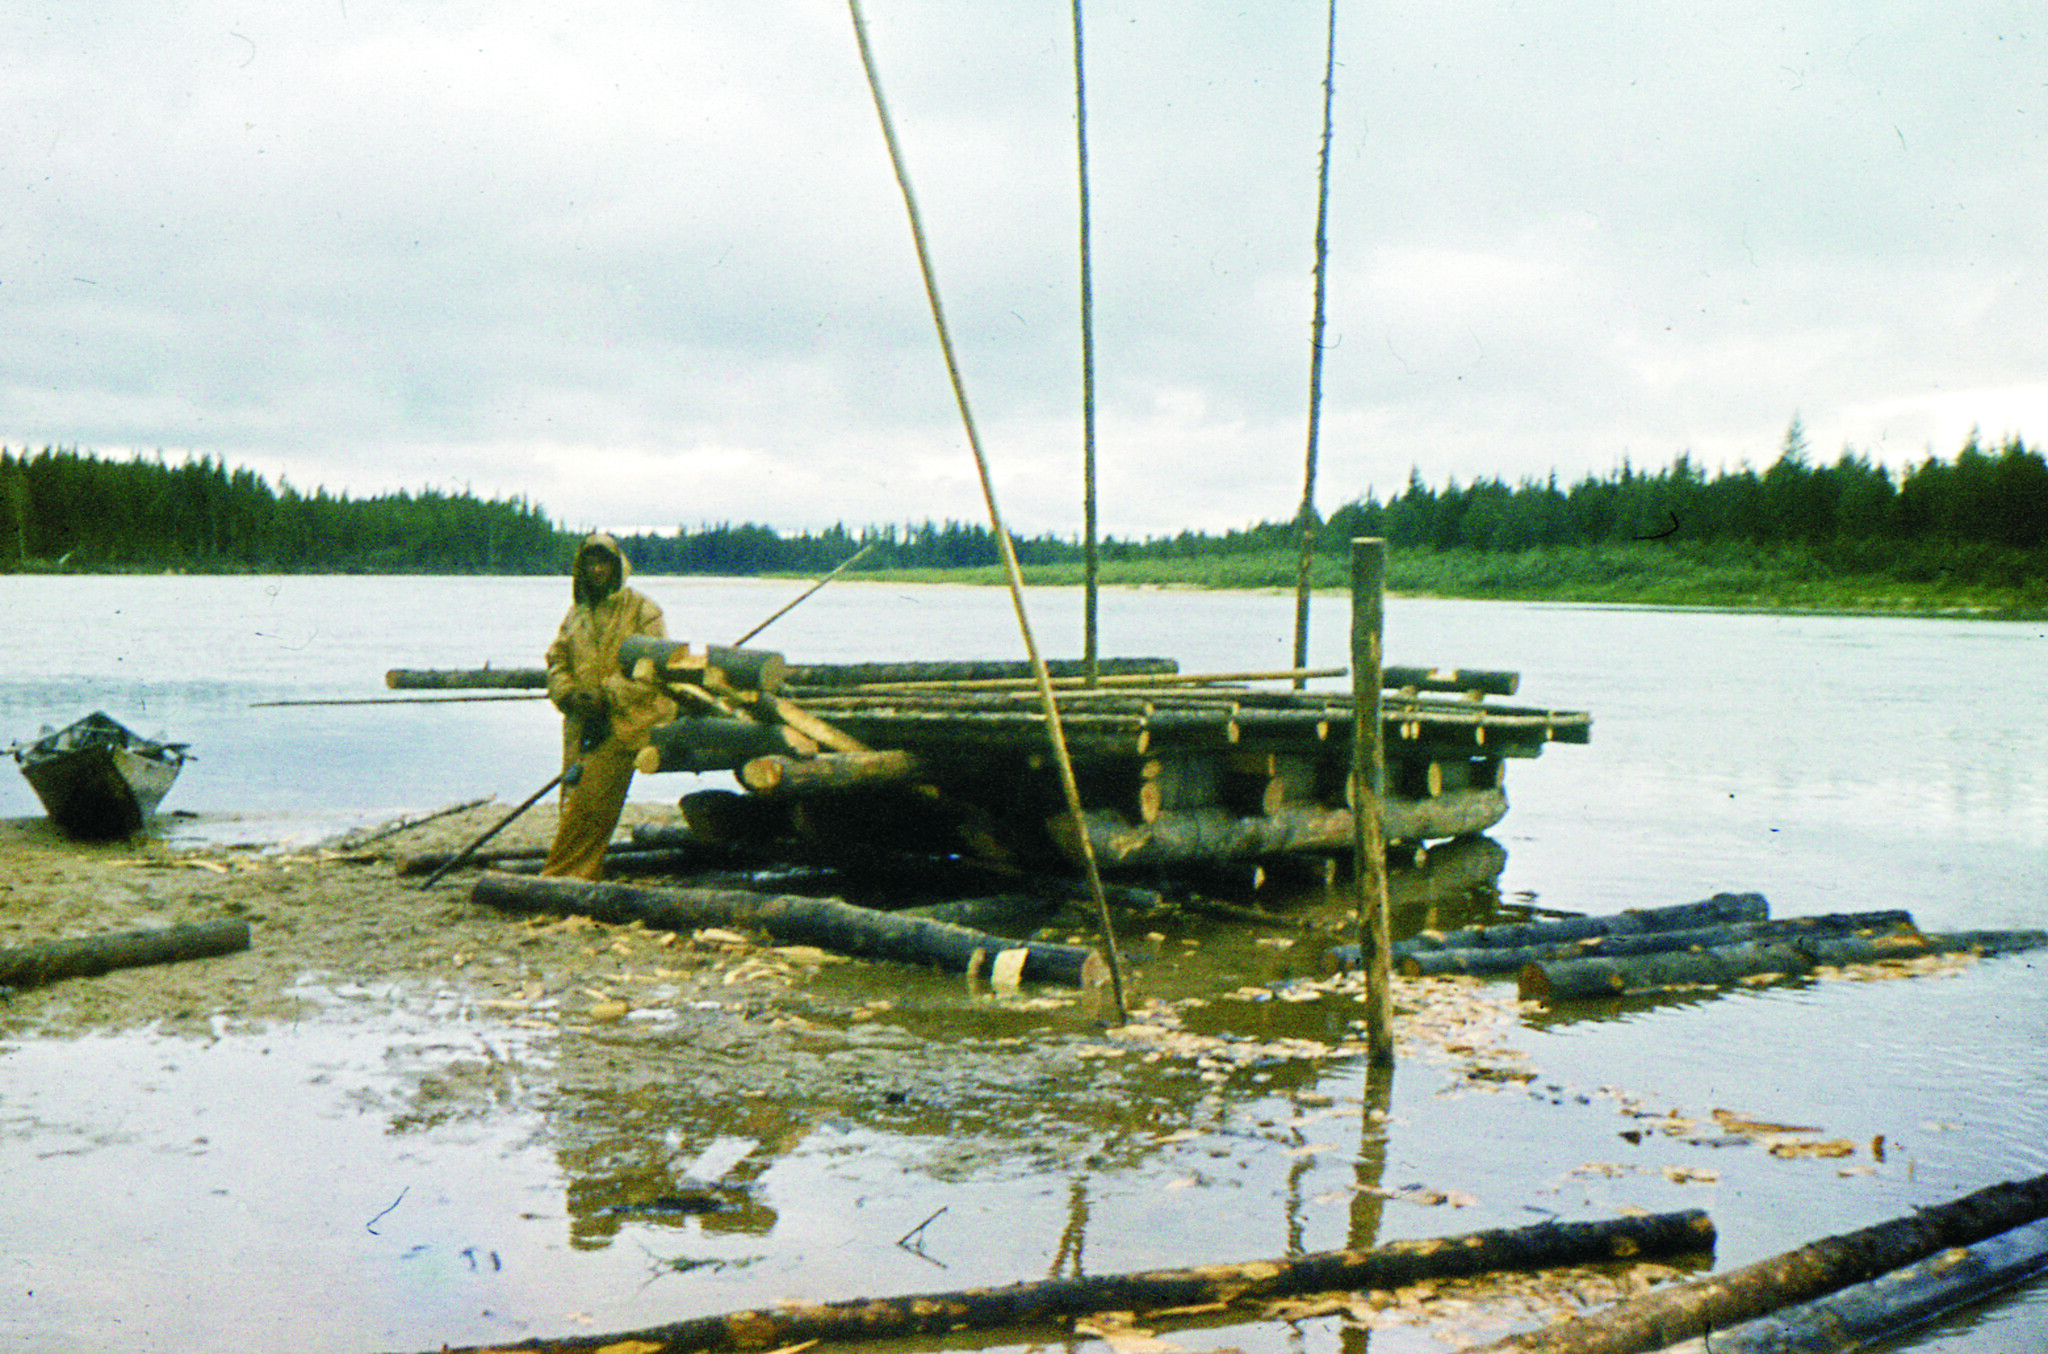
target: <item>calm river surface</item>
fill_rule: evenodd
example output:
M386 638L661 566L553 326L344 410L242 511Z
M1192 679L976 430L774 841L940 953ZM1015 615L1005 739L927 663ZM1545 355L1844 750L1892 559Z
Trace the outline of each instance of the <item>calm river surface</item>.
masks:
M295 1321L296 1348L368 1349L615 1329L771 1301L789 1290L832 1299L1042 1277L1085 1217L1088 1273L1225 1260L1643 1207L1709 1209L1724 1268L2048 1167L2048 957L2022 954L1947 978L1769 988L1562 1021L1531 1016L1513 1035L1549 1093L1450 1097L1429 1069L1397 1071L1382 1172L1477 1198L1456 1212L1390 1205L1368 1238L1341 1197L1362 1167L1356 1124L1309 1154L1244 1146L1273 1106L1251 1092L1216 1108L1198 1174L1229 1174L1235 1193L1169 1188L1189 1167L1170 1153L1081 1164L1020 1141L1006 1167L955 1171L940 1141L878 1123L840 1123L768 1152L761 1183L778 1208L701 1277L666 1271L630 1227L615 1246L487 1231L509 1199L561 1198L565 1166L540 1123L513 1113L403 1134L374 1108L392 1050L427 1031L318 1025L176 1050L146 1039L0 1043L0 1227L0 1346L83 1351L145 1326L183 1336L126 1347L205 1348L220 1328L165 1313L216 1285L251 1284L272 1308L327 1312L349 1292L327 1335ZM1747 614L1394 599L1387 606L1388 662L1519 670L1522 703L1593 712L1593 741L1509 765L1503 896L1595 914L1743 890L1765 893L1776 915L1903 907L1926 929L2048 928L2048 629L2041 624ZM554 772L556 724L544 703L251 708L256 702L379 696L388 667L535 666L568 600L564 579L4 577L0 590L0 742L103 708L139 731L191 742L199 754L165 804L170 835L216 842L315 841L350 826L489 794L515 804ZM838 582L756 640L802 662L1021 655L1007 596L995 589ZM1127 590L1103 596L1103 652L1176 658L1188 672L1285 666L1292 599L1268 594ZM1622 1140L1602 1087L1696 1117L1718 1106L1888 1148L1858 1170ZM790 582L639 578L682 638L725 643L796 595ZM2048 1346L2048 1292L2039 1284L1897 1346L1975 1354ZM1336 1349L1335 1325L1177 1334L1189 1348ZM1034 590L1030 615L1048 656L1079 653L1079 591ZM984 1222L942 1262L889 1243L940 1205ZM262 1215L185 1227L224 1169ZM1317 599L1312 662L1345 663L1346 601ZM360 1223L406 1181L441 1199L368 1234ZM317 1151L267 1152L269 1118L320 1123ZM41 811L11 770L0 778L0 817ZM759 1135L719 1138L694 1169L715 1175ZM1321 1090L1357 1098L1363 1072L1341 1063L1321 1072ZM634 798L671 801L697 778L641 777ZM381 1200L343 1223L318 1212L337 1192ZM131 1092L178 1069L176 1104ZM82 1167L65 1164L66 1132L100 1143ZM131 1172L126 1205L80 1204ZM1663 1166L1704 1164L1719 1181L1670 1182ZM8 1310L41 1283L37 1318Z

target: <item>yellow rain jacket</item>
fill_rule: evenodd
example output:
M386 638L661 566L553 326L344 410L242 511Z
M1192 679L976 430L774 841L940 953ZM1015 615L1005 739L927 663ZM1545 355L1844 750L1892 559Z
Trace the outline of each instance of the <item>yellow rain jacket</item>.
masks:
M610 731L597 748L581 749L587 716L563 711L563 766L582 761L581 779L564 793L555 843L542 874L600 879L604 850L618 822L634 770L633 754L647 743L650 730L675 718L676 707L655 684L636 681L620 672L619 648L628 636L667 637L661 607L626 584L631 567L614 537L595 533L580 545L572 572L574 602L546 653L548 695L560 710L575 694L601 702ZM617 586L608 590L594 589L583 577L583 561L593 550L609 555L617 565Z

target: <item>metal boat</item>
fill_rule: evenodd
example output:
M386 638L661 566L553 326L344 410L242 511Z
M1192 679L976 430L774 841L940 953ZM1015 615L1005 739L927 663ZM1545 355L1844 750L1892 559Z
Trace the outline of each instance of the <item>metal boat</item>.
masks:
M103 712L95 712L58 731L46 728L36 740L8 748L51 818L61 829L77 837L101 839L133 835L145 826L191 755L188 744L161 742L139 736Z

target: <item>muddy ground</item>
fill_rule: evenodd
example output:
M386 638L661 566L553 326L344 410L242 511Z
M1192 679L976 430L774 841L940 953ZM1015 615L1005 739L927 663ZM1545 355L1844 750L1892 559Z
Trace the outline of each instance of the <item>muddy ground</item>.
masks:
M1190 1135L1193 1110L1247 1077L1292 1098L1291 1116L1262 1126L1277 1151L1294 1150L1309 1123L1335 1115L1355 1123L1370 1108L1314 1092L1314 1068L1360 1051L1355 1027L1280 1008L1325 1002L1340 980L1298 982L1281 998L1255 984L1209 998L1160 999L1133 985L1131 1022L1112 1031L1085 995L1039 988L996 994L953 993L963 985L712 930L688 936L567 919L513 918L470 901L471 872L456 873L427 892L396 868L402 857L462 847L505 813L488 804L397 830L357 834L314 849L182 848L156 836L94 846L63 839L42 819L0 821L0 947L235 916L250 922L248 952L53 983L0 999L0 1038L19 1041L138 1029L207 1039L228 1031L405 1011L428 1018L488 1016L562 1040L549 1078L511 1076L492 1060L456 1059L416 1069L389 1107L394 1125L491 1110L603 1106L602 1112L555 1115L565 1154L612 1162L576 1186L579 1232L618 1226L605 1216L648 1188L632 1125L616 1111L667 1057L702 1105L757 1105L765 1141L835 1106L945 1143L923 1169L958 1180L1029 1154L1051 1171L1103 1148L1105 1123L1134 1141ZM1676 1273L1651 1264L1609 1273L1573 1272L1474 1290L1456 1285L1398 1297L1343 1297L1330 1310L1354 1324L1440 1329L1445 1347L1595 1303ZM1516 1022L1512 997L1457 979L1403 981L1396 996L1403 1060L1438 1063L1448 1081L1510 1086L1529 1076L1506 1041ZM553 830L552 808L539 806L493 841L493 848L544 847ZM1130 941L1164 971L1196 942L1153 933ZM1454 1211L1460 1199L1427 1189L1406 1202ZM665 806L629 805L626 825L663 816ZM661 1041L637 1037L661 1016Z

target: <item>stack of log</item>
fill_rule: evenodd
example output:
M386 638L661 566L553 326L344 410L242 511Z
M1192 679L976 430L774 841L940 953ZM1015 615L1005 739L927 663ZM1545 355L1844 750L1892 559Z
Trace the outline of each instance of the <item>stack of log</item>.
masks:
M1173 867L1197 863L1350 852L1355 811L1349 779L1355 702L1347 691L1275 688L1270 683L1342 675L1342 669L1184 676L1169 659L1107 660L1093 685L1068 663L1053 665L1054 692L1085 809L1077 820L1058 788L1044 710L1034 680L1016 664L896 664L833 668L788 666L779 655L713 648L699 654L680 641L632 640L621 650L621 669L677 698L683 716L654 732L637 765L645 772L732 770L746 792L708 791L683 797L682 809L692 829L709 840L756 843L797 838L816 851L952 852L1034 867L1079 864L1084 833L1103 867ZM1481 833L1505 815L1502 759L1538 756L1548 742L1586 743L1590 716L1489 702L1516 689L1516 673L1386 668L1382 718L1387 773L1382 814L1389 841L1417 843Z
M792 666L778 653L635 638L620 651L624 675L658 685L677 702L682 717L654 730L637 763L643 772L734 772L745 793L711 790L683 797L684 819L703 840L763 848L798 841L814 855L953 854L1036 868L1068 868L1082 861L1084 836L1103 867L1184 869L1193 865L1349 854L1356 808L1349 778L1355 704L1349 689L1302 690L1306 679L1342 677L1342 669L1186 675L1168 658L1102 658L1092 683L1078 659L1048 664L1085 811L1076 819L1057 783L1046 718L1029 665L1019 662L916 662ZM1518 689L1517 673L1396 667L1383 670L1384 832L1389 842L1415 844L1480 834L1505 815L1504 760L1538 756L1547 744L1588 742L1589 715L1499 703ZM483 668L463 671L391 670L386 685L401 689L542 688L543 670Z
M1422 935L1394 944L1394 967L1408 976L1456 974L1515 978L1520 999L1553 1003L1725 985L1763 976L1804 976L1823 966L1843 966L1958 952L1992 954L2048 946L2048 934L2040 931L1923 933L1906 910L1890 910L1771 919L1761 894L1719 894L1700 902L1593 917L1482 927ZM1339 946L1326 951L1325 968L1339 972L1359 964L1358 946Z

